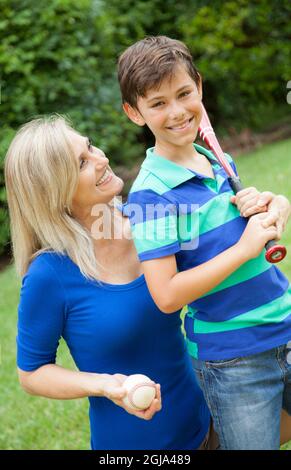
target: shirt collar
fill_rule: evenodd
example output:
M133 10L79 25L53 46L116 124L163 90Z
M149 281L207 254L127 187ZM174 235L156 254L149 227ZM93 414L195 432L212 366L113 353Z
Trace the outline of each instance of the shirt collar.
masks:
M154 152L154 148L149 148L147 151L146 158L142 164L142 168L147 170L152 173L165 183L169 188L173 188L189 180L198 175L192 170L190 170L167 159L158 155ZM217 161L212 153L212 152L197 144L194 144L195 149L200 153L206 156L213 164L217 163Z

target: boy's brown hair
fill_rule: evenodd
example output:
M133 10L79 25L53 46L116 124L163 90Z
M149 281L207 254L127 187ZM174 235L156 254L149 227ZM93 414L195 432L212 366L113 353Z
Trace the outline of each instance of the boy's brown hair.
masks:
M127 103L134 108L137 108L137 100L139 96L144 97L149 89L158 88L165 78L170 78L174 72L177 65L184 65L188 73L198 87L201 80L198 71L193 63L191 54L187 47L183 42L169 38L165 36L149 36L135 43L124 51L119 58L118 63L118 76L122 97L123 103Z

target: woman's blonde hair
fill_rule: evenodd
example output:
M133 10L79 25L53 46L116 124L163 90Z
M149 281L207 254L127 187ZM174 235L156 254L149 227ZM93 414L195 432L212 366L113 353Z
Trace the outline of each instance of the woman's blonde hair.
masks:
M5 177L10 218L13 253L17 271L21 276L25 274L31 261L42 252L52 251L68 255L78 266L83 275L89 278L98 278L98 271L91 234L71 215L72 200L78 184L79 174L78 163L69 139L69 130L77 133L63 116L55 115L35 119L22 126L11 143L5 159Z

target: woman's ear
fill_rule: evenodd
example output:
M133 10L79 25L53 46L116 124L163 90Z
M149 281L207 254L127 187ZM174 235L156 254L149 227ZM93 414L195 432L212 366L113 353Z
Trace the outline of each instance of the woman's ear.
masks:
M145 124L145 122L142 116L137 109L132 107L132 106L127 103L123 103L123 109L126 114L130 120L139 126L144 126Z
M202 81L202 77L198 72L199 77L199 81L198 86L197 85L199 95L202 101L203 93Z

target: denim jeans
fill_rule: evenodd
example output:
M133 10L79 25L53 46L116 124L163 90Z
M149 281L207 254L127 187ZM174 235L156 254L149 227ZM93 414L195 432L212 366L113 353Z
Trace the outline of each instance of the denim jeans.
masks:
M214 428L218 435L221 449L228 450L275 450L280 448L280 417L282 407L291 416L291 357L290 342L287 344L262 353L223 361L203 361L192 358L193 366L199 383L203 391L214 422Z

